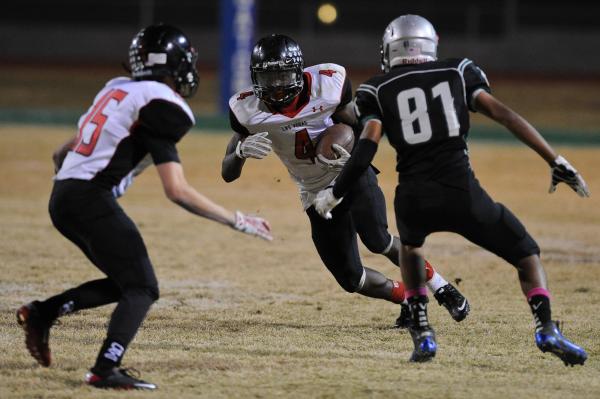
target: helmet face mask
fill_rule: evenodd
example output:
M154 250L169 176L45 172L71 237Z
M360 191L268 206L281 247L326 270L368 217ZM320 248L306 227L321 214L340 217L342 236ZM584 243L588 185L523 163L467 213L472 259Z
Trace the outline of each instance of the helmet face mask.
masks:
M133 39L129 51L129 61L132 78L138 80L156 80L161 81L168 77L173 79L175 86L175 91L183 97L193 97L198 87L199 78L196 66L198 54L184 34L176 28L166 25L152 25L142 29Z
M401 16L395 19L387 26L382 39L382 44L380 48L381 56L381 67L382 71L387 72L395 65L414 64L437 60L437 52L438 36L432 24L424 18L417 15L409 15Z
M289 37L282 35L272 35L260 39L254 47L252 54L250 68L254 94L262 101L269 105L279 107L289 104L302 90L304 82L303 77L303 57L299 45Z

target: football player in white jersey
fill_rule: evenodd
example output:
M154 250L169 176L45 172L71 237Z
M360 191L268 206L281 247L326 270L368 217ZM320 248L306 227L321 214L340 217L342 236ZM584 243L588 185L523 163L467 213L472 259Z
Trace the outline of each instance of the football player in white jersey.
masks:
M107 335L94 365L86 377L86 383L99 388L134 389L156 389L155 385L136 378L120 367L126 348L134 337L152 303L159 298L158 283L143 240L136 226L115 200L112 189L149 154L158 171L166 196L188 211L231 227L239 231L268 240L272 239L268 222L263 219L228 210L199 193L187 183L179 160L176 144L194 124L194 117L184 98L195 94L198 84L196 65L197 53L183 33L176 28L165 25L153 25L141 30L134 38L129 49L131 76L113 79L99 92L89 110L79 120L78 135L57 150L54 156L57 172L49 205L49 210L54 226L67 238L79 247L93 264L108 277L88 282L42 301L34 301L17 309L17 319L25 331L27 349L42 366L48 367L52 361L48 341L50 328L58 317L75 311L118 302L109 322Z
M343 289L350 292L403 304L405 300L403 283L389 279L377 271L363 266L358 253L357 234L370 251L386 255L394 264L399 265L399 239L388 233L385 200L377 182L376 173L371 167L353 188L353 193L335 210L331 221L320 218L312 205L316 193L332 184L350 154L338 146L337 151L340 156L337 160L328 160L315 153L315 145L324 130L338 121L351 125L356 121L352 105L352 90L344 67L334 64L322 64L304 68L302 51L295 41L285 35L270 35L259 40L253 49L251 60L252 87L235 94L229 101L231 126L234 132L222 164L222 176L228 183L240 177L246 158L260 159L266 156L272 149L286 166L291 177L298 185L302 204L311 223L312 239L323 262ZM428 264L427 277L428 283L441 305L445 306L456 321L464 320L469 311L468 301ZM396 322L396 327L408 327L408 309L402 304L402 311Z

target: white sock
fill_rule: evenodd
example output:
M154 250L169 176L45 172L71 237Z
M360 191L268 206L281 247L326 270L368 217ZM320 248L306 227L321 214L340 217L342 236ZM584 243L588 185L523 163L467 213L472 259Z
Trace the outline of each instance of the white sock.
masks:
M435 271L434 272L432 278L426 282L427 287L434 293L440 288L448 284L448 283L440 274Z

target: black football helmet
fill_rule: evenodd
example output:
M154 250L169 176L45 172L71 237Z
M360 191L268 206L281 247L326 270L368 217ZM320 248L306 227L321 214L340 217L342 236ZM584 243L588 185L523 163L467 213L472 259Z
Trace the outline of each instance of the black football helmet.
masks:
M139 80L160 80L165 77L170 76L174 78L176 91L183 97L192 97L197 91L199 79L196 67L197 53L185 35L178 29L172 26L160 24L146 27L136 34L131 43L129 51L129 61L132 78Z
M259 39L252 51L250 68L254 94L262 101L270 105L279 106L285 105L292 101L303 89L303 69L304 63L302 51L297 43L292 39L284 35L273 34Z

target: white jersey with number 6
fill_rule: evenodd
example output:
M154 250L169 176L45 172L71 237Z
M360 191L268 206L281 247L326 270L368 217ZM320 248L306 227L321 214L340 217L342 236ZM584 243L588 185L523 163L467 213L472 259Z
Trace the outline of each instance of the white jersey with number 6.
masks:
M55 177L56 180L73 179L92 180L110 165L118 165L122 170L118 156L129 156L131 151L119 150L129 144L123 139L130 138L139 117L140 110L153 101L157 100L171 103L184 112L193 125L194 119L193 114L187 103L174 91L164 83L153 81L136 81L123 77L111 79L98 94L89 110L78 121L78 139L71 151L69 151L60 169ZM126 174L136 165L131 165L125 173L120 170L116 174ZM119 176L117 183L123 177Z

